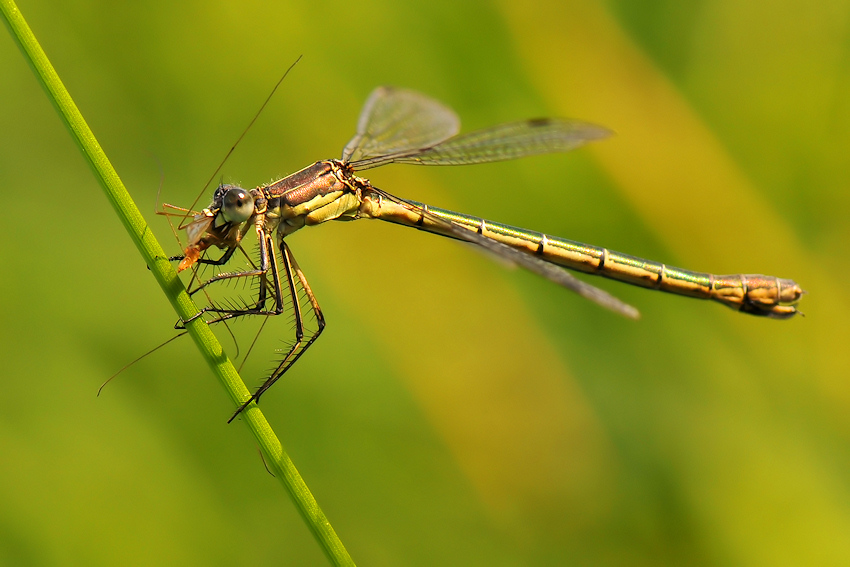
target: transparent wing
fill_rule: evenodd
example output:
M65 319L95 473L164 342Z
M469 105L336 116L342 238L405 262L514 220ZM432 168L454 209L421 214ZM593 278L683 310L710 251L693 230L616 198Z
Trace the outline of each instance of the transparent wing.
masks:
M394 154L377 155L352 162L354 169L366 169L390 163L404 163L426 165L458 165L501 161L545 153L569 151L588 142L608 137L612 133L601 126L573 120L546 118L507 123L453 137L432 146L398 152Z
M632 319L640 318L638 310L604 291L577 278L564 269L540 258L487 237L459 224L445 220L418 206L372 186L371 190L384 199L415 211L431 222L440 226L455 238L480 246L501 259L524 268L572 291L610 310Z
M189 245L196 245L204 235L214 219L214 217L202 214L195 214L192 221L186 227L187 240Z
M458 133L460 126L459 118L452 110L440 103L415 91L383 86L375 89L368 98L361 113L355 135L344 148L342 158L343 162L355 162L387 155L396 155L434 146Z

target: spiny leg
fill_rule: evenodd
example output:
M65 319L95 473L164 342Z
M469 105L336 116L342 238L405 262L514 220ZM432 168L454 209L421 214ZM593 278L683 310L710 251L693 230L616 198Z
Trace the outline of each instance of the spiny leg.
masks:
M245 254L240 244L227 249L223 255L217 259L210 259L206 257L199 258L191 272L191 276L187 286L187 291L190 297L194 297L194 295L202 290L209 304L212 305L213 301L205 289L212 281L203 281L200 275L200 265L222 266L230 260L237 248ZM195 319L206 312L202 310L187 321L179 320L174 327L176 329L185 329L185 323ZM186 257L182 255L169 257L168 261L181 261Z
M256 276L256 282L259 287L256 301L252 308L246 301L243 308L233 310L229 313L224 313L220 303L216 310L219 316L207 322L208 324L223 323L233 340L237 350L233 360L240 358L240 352L239 342L228 324L228 320L251 315L262 316L263 320L247 352L243 358L239 371L247 360L267 321L269 316L283 314L284 308L276 258L273 257L269 263L269 269L266 273ZM239 248L254 271L258 270L257 266L251 258L240 245ZM274 309L270 311L264 309L268 300L266 295L271 293L274 303ZM209 305L214 307L216 302L212 299L206 289L203 290ZM265 248L258 245L261 256L263 250L272 250L267 241ZM230 305L234 305L234 301L229 301Z
M253 307L247 305L243 308L225 308L213 306L204 307L187 322L201 316L206 313L211 313L219 315L207 323L215 323L237 317L249 315L277 315L283 312L282 292L276 259L272 253L273 247L272 237L259 228L258 230L260 253L260 268L238 272L230 272L216 275L204 282L192 291L193 294L214 283L238 278L257 277L260 283L257 299ZM273 296L275 304L272 309L265 309L269 291Z
M229 261L237 248L247 257L248 257L241 245L237 244L238 245L230 248L216 260L212 260L206 257L199 258L193 270L191 270L191 276L187 287L187 291L191 297L204 286L204 282L200 279L199 270L199 264L214 265L224 265ZM183 247L180 237L171 220L172 214L164 211L157 211L157 214L165 215L177 242ZM187 209L167 204L163 204L163 209L170 208L179 210L185 213L184 215L177 215L185 218L191 214L197 214ZM226 321L224 321L224 326L236 346L237 354L239 350L238 343L232 330ZM185 329L185 323L181 318L174 326L175 329ZM168 260L180 262L185 258L185 255L168 257ZM213 303L212 299L205 289L204 294L209 304ZM197 288L193 288L197 283Z
M280 248L286 281L289 286L295 318L295 341L278 365L256 392L244 403L240 406L228 421L229 424L252 402L258 402L261 395L266 391L299 359L321 334L325 326L324 316L318 303L305 277L287 244L281 239ZM317 328L305 338L305 329L298 289L298 283L301 286L309 302L309 306L315 316Z
M213 305L213 299L204 288L205 284L200 277L199 271L202 264L211 265L223 265L228 262L237 248L248 257L241 245L238 245L227 250L221 257L216 260L212 260L204 257L199 259L194 267L191 271L191 276L187 286L187 291L190 297L194 296L196 292L203 290L203 292L209 305ZM233 341L236 348L237 358L239 351L239 346L235 334L228 324L226 320L221 320L229 335ZM182 330L186 328L185 323L181 318L174 325L174 330ZM186 256L177 256L169 257L169 261L182 261ZM173 225L169 218L169 223L174 231Z
M269 253L268 238L264 232L259 234L258 244L259 246L260 266L258 269L255 264L251 262L253 269L240 271L226 272L221 272L202 282L198 279L198 285L189 292L191 296L214 283L231 279L257 276L258 277L264 276L272 263L269 259ZM211 260L204 258L199 259L196 263L201 264L220 266L225 264L230 258L238 247L247 258L248 256L241 247L241 245L237 245L228 249L224 255L217 260ZM264 288L260 288L262 293Z
M230 248L219 258L215 260L210 259L204 256L198 259L192 271L192 277L187 287L187 290L190 296L194 296L197 292L203 290L208 284L213 283L213 279L204 282L200 276L200 266L205 265L220 266L226 264L231 258L234 252L238 249L252 268L246 272L220 272L213 277L221 276L227 274L231 277L235 277L245 275L255 275L260 269L249 254L245 250L240 243L235 246ZM176 256L168 259L172 261L181 261L186 256ZM267 278L265 279L266 285L270 285ZM211 304L212 300L204 291Z
M244 403L240 406L228 421L228 424L253 401L258 401L260 396L289 368L294 361L293 354L300 349L304 335L304 325L295 277L291 262L292 257L288 247L282 241L281 252L286 280L288 286L293 307L295 322L295 340L282 360L260 388Z

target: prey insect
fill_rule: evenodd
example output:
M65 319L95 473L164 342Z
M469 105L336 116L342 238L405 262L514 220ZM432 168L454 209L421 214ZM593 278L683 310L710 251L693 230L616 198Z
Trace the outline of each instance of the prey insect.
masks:
M256 234L260 259L248 269L221 273L202 281L190 291L194 294L221 282L249 279L255 282L256 296L245 305L213 304L202 308L196 317L208 316L210 324L247 316L275 316L292 309L294 320L294 341L254 394L234 412L231 421L260 397L298 360L320 335L326 324L317 300L285 239L299 229L333 220L379 219L469 242L540 275L604 307L630 318L639 318L637 309L574 276L564 268L607 277L625 283L696 298L711 299L747 314L785 320L798 313L796 305L803 292L796 282L771 276L735 274L722 276L686 270L601 248L434 207L395 196L375 186L355 172L392 163L424 165L458 165L491 162L553 152L565 152L610 135L605 128L576 120L542 119L513 122L459 135L460 122L453 110L415 91L380 86L372 92L361 113L355 134L343 150L341 159L321 160L282 179L250 190L225 183L216 188L210 206L195 214L185 227L188 243L179 261L179 271L207 264L222 266L230 260L249 231ZM315 317L315 329L306 329L305 315ZM214 247L225 251L215 260L207 255Z

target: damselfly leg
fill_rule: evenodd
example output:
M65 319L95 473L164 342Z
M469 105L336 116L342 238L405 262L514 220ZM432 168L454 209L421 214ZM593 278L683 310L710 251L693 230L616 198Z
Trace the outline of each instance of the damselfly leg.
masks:
M201 282L188 291L192 296L203 291L210 304L203 306L192 319L210 314L207 324L214 324L242 317L269 317L291 312L293 320L293 340L280 350L281 358L260 387L236 411L228 422L235 418L252 402L256 402L300 357L317 339L325 327L325 320L318 302L286 241L280 240L280 246L276 247L272 235L265 231L263 223L257 223L259 266L252 262L251 269L219 273ZM246 279L254 283L256 299L250 302L230 299L215 301L205 292L216 285ZM195 270L203 266L221 266L229 262L237 249L244 253L240 243L227 249L218 260L202 257L197 260ZM183 256L171 258L174 262L184 260ZM244 357L249 357L254 343ZM184 323L179 322L176 328L183 328ZM274 253L277 247L280 256Z
M283 266L283 278L289 291L294 313L294 322L295 340L287 350L275 368L250 398L239 407L228 421L228 424L234 419L252 402L259 402L260 396L265 392L295 363L320 336L325 327L325 320L321 309L304 275L287 244L282 240L280 249ZM308 314L312 315L315 320L316 329L306 330L304 308L309 309ZM301 304L306 298L306 305Z

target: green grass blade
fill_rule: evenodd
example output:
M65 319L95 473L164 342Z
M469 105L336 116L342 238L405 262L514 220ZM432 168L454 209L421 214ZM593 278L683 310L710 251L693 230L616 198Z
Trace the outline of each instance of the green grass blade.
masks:
M75 141L90 165L103 190L140 253L180 318L186 320L198 311L186 292L173 267L113 168L14 2L10 0L0 0L0 11L11 33ZM336 565L354 565L352 560L258 407L253 403L242 415L242 419L256 439L270 467L289 493L302 516L332 563ZM216 338L201 317L186 326L199 349L233 401L238 407L251 395Z

